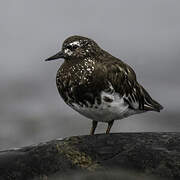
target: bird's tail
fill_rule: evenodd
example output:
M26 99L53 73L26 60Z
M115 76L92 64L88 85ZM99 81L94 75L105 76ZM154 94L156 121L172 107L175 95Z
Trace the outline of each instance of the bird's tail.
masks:
M163 108L163 106L153 99L151 97L146 90L142 87L143 92L144 96L144 110L151 111L155 111L160 112Z

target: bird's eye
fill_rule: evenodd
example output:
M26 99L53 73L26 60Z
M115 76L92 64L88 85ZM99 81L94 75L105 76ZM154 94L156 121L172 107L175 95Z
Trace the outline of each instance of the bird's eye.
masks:
M71 50L74 50L79 47L79 46L75 44L76 45L67 45L66 47Z
M72 50L72 46L71 45L67 45L66 48Z
M75 49L79 47L79 46L75 44L76 45L73 45L74 50Z

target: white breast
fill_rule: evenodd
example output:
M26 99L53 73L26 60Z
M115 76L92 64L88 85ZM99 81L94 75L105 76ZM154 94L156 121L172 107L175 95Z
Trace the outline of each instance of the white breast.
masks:
M104 122L108 122L108 121L121 119L125 117L129 116L136 113L136 111L129 109L129 105L124 101L124 97L120 97L118 93L109 93L102 91L101 94L101 103L99 106L96 101L92 108L89 104L89 107L84 106L82 107L74 103L72 107L73 109L77 111L81 114L93 120ZM105 97L108 98L112 99L112 102L109 102L105 101Z

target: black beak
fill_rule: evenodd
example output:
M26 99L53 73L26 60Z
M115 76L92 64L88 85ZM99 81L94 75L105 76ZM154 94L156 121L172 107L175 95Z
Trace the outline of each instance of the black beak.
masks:
M61 58L64 58L64 54L63 51L61 51L59 52L53 56L52 56L45 60L45 61L49 61Z

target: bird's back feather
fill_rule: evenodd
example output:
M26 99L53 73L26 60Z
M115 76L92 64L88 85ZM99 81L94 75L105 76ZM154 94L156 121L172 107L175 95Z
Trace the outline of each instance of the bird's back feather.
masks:
M107 55L103 57L103 61L100 60L99 63L97 62L95 74L99 76L95 78L100 80L101 84L104 83L104 86L109 83L111 84L117 94L118 92L121 97L124 97L124 99L129 105L129 107L135 110L150 111L159 111L164 108L157 102L158 101L153 100L147 91L137 82L135 73L131 67L120 60L114 57L108 53L106 52L103 53Z

